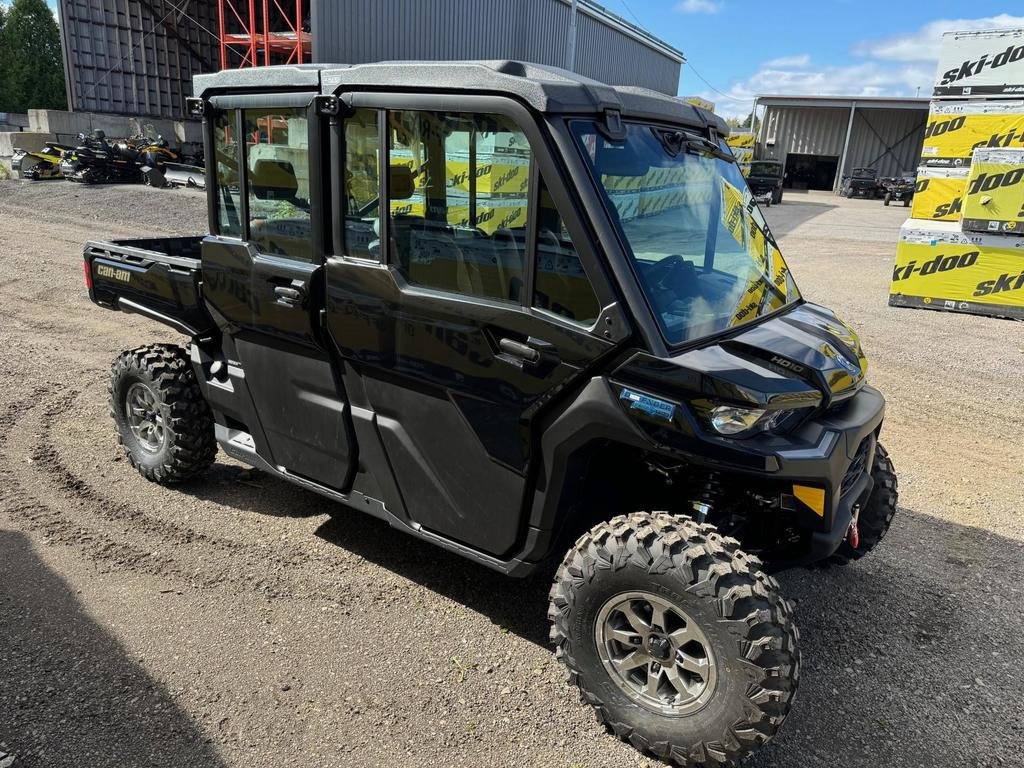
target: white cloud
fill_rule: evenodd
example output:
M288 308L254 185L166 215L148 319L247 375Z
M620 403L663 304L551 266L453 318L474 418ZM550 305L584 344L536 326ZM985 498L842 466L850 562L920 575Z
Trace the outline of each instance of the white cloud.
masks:
M790 66L779 66L777 61L767 62L747 78L734 82L723 94L708 91L696 94L716 103L716 112L725 117L745 117L749 112L756 95L914 96L920 86L922 94L929 95L935 67L928 64L886 65L873 62L861 62L846 66L817 66L808 57L806 62L802 61Z
M942 34L948 31L963 31L1024 26L1024 16L1000 15L971 19L938 19L924 25L915 31L861 42L852 47L853 53L864 58L847 65L825 65L815 62L806 54L784 56L764 62L750 76L733 82L720 93L705 91L695 94L716 103L716 112L726 117L746 117L756 96L774 94L797 95L879 96L930 96Z
M681 12L691 14L715 14L721 11L724 5L723 0L682 0L676 5L676 9Z
M764 63L763 67L805 67L810 64L811 58L808 53L781 57L770 60Z
M941 19L930 22L914 32L896 35L880 39L863 41L854 47L854 53L883 60L907 62L920 62L937 61L942 34L949 31L966 31L1024 26L1024 17L1005 14L974 19Z

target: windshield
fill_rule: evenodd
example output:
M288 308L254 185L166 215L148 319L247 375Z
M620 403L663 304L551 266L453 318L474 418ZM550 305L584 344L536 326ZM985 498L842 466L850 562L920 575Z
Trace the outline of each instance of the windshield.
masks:
M753 162L751 165L749 175L754 176L781 177L782 173L782 168L780 163L770 162Z
M643 124L626 124L626 139L616 142L603 137L593 121L572 121L571 128L605 194L642 287L669 344L679 344L740 326L799 299L799 294L779 250L737 167L723 142L720 148L695 134Z

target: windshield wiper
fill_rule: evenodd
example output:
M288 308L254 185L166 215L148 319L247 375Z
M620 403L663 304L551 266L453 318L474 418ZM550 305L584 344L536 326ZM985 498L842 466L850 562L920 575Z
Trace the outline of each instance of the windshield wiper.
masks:
M679 130L656 130L654 132L658 138L665 152L674 158L682 151L697 154L709 154L719 159L735 163L735 158L731 153L723 151L718 144L703 136Z
M686 141L686 147L687 151L695 153L706 153L712 155L718 159L733 163L737 162L734 155L721 149L718 145L705 137L693 136Z

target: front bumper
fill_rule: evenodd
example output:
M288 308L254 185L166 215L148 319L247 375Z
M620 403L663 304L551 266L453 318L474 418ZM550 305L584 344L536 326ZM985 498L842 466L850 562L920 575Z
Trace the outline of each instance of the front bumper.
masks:
M779 451L775 454L779 462L778 477L787 481L825 487L826 503L821 516L808 509L797 510L800 526L810 531L810 547L800 562L814 562L828 557L840 546L848 531L857 507L865 503L873 490L871 471L885 408L883 395L872 387L865 386L858 394L838 407L807 424L800 431L800 437L811 440L814 447Z

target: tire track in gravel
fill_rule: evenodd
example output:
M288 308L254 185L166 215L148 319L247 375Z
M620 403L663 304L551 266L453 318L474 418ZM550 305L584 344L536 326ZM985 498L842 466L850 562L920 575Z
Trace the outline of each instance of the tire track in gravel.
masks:
M255 593L270 599L324 600L344 605L345 584L323 577L330 569L310 569L313 559L307 550L285 546L266 547L207 534L108 498L66 465L52 438L52 432L61 417L74 410L79 393L74 391L55 394L51 388L36 388L30 397L10 403L0 424L0 456L5 464L0 478L14 501L8 511L54 542L72 546L101 565L108 565L172 579L200 589L226 588ZM17 470L19 463L7 448L13 437L30 447L28 482ZM202 568L188 568L186 561L202 562ZM41 493L35 493L32 485L42 485ZM82 513L88 514L88 527Z

